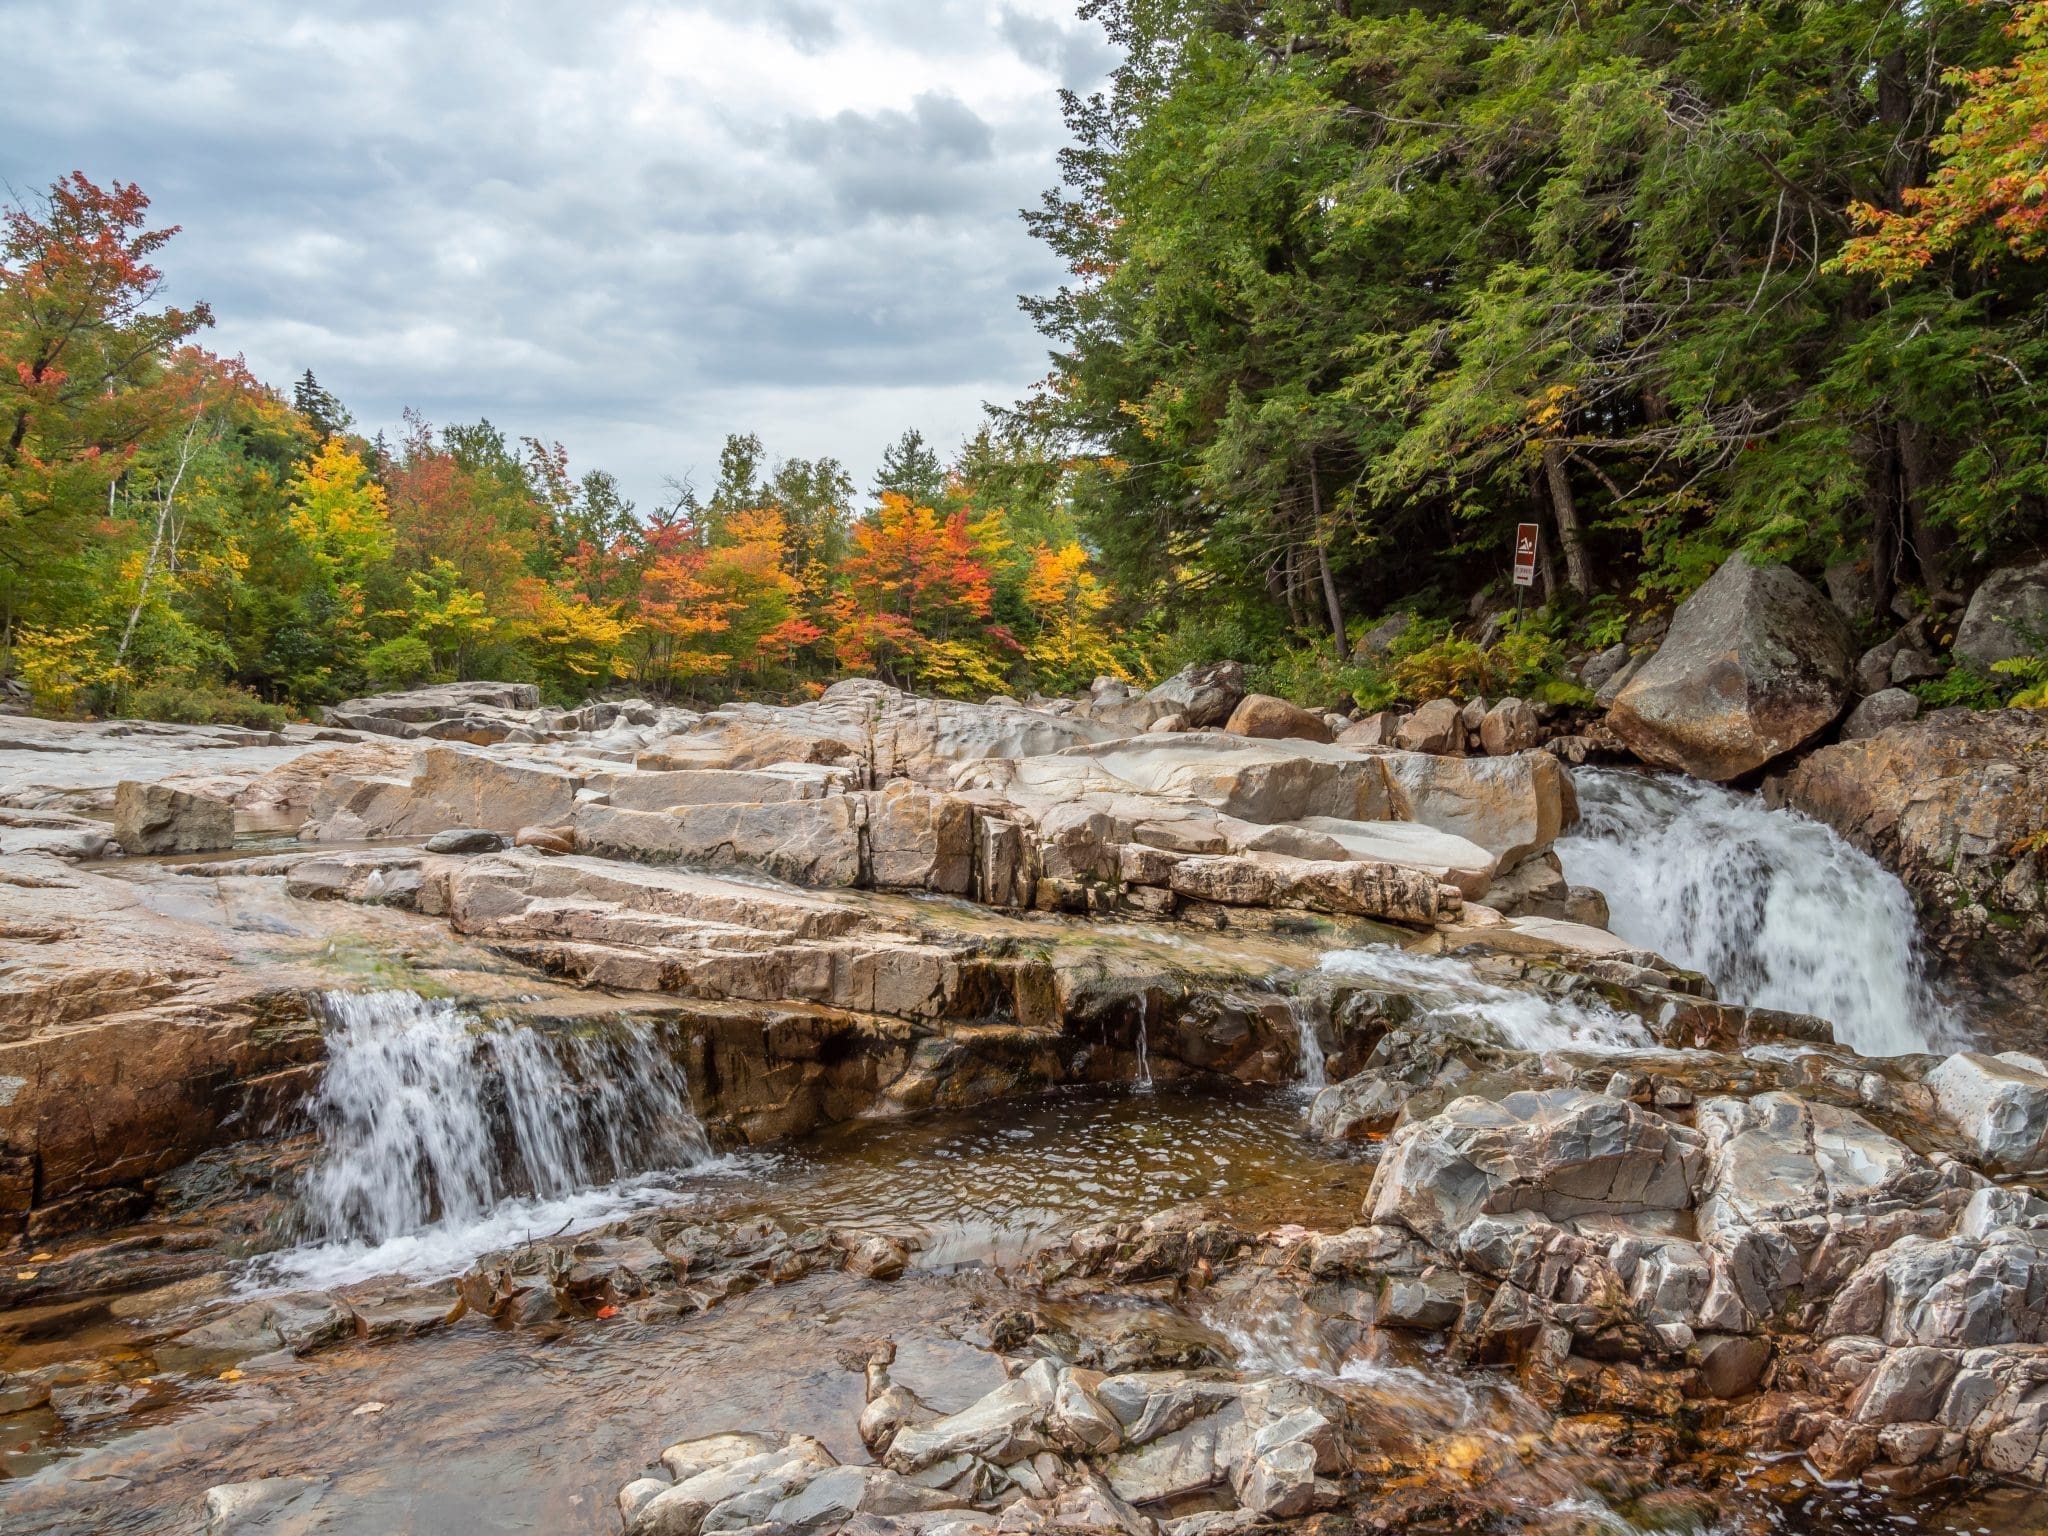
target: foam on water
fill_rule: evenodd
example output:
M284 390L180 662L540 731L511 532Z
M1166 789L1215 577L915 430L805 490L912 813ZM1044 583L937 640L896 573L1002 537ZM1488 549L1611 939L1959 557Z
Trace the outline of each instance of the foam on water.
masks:
M1898 879L1826 826L1794 812L1770 810L1759 797L1692 780L1620 770L1580 769L1573 773L1583 819L1555 848L1571 881L1599 888L1608 897L1614 933L1710 977L1726 1001L1826 1017L1842 1042L1865 1055L1882 1056L1943 1049L1965 1038L1959 1019L1930 989L1911 901Z
M1551 999L1533 991L1508 988L1486 980L1468 963L1451 957L1415 954L1390 944L1329 953L1320 958L1320 968L1327 975L1383 984L1410 996L1427 1012L1446 1019L1467 1021L1491 1032L1505 1044L1523 1050L1635 1051L1655 1048L1655 1040L1640 1021L1601 1004Z

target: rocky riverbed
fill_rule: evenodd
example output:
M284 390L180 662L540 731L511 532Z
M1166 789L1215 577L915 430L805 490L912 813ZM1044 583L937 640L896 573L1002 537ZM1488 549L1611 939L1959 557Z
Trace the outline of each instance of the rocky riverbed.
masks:
M548 711L516 684L448 688L342 706L326 726L277 734L8 722L0 763L0 1388L1 1528L28 1531L753 1531L1720 1530L2039 1529L2048 1519L2048 1207L2028 1182L2048 1161L2048 1063L1963 1048L2016 1042L1917 947L1910 895L1866 852L1730 791L1645 788L1496 730L1484 756L1342 740L1250 701L1227 667L1058 709L932 702L853 682L805 706ZM1818 797L1899 750L1867 767L1805 759L1787 794ZM1940 812L1852 834L1877 853L1955 822Z

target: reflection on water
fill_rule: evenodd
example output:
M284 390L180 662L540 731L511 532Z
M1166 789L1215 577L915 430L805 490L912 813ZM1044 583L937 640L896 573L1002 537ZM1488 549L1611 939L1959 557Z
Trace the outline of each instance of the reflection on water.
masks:
M1052 1236L1092 1222L1151 1214L1191 1201L1216 1201L1237 1224L1348 1226L1356 1221L1373 1169L1362 1158L1333 1154L1302 1139L1300 1100L1283 1089L1222 1094L1089 1088L1059 1090L1036 1099L973 1111L844 1126L762 1164L745 1161L704 1195L719 1213L773 1213L788 1223L874 1228L912 1237L922 1245L916 1261L924 1267L1011 1262Z

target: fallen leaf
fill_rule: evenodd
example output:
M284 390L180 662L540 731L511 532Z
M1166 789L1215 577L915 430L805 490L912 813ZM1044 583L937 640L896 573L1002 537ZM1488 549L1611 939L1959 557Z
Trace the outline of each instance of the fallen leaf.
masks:
M596 1317L601 1320L607 1320L618 1316L621 1309L615 1304L606 1304L598 1309Z
M29 1281L35 1279L40 1271L34 1270L16 1271L15 1278L20 1281Z
M243 1378L244 1373L239 1368L231 1368L222 1372L218 1379L225 1382L234 1382Z

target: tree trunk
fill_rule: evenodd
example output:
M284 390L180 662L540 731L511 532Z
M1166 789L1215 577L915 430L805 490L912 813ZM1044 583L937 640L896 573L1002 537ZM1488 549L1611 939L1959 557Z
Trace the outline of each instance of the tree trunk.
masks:
M1905 525L1922 583L1931 597L1947 592L1945 569L1946 540L1931 523L1926 510L1925 490L1933 477L1925 435L1917 424L1903 420L1897 427Z
M1312 450L1308 458L1312 513L1314 521L1314 544L1320 581L1333 633L1335 656L1340 665L1348 661L1349 657L1345 618L1328 557L1326 533L1323 526L1319 482Z
M1564 449L1559 444L1547 443L1543 451L1543 463L1551 495L1552 510L1565 560L1567 579L1572 588L1582 596L1591 596L1593 580L1578 513L1566 470Z
M1872 607L1874 615L1881 622L1890 620L1892 603L1896 590L1900 549L1898 533L1900 520L1896 457L1889 430L1879 436L1873 469L1874 490L1870 542Z

